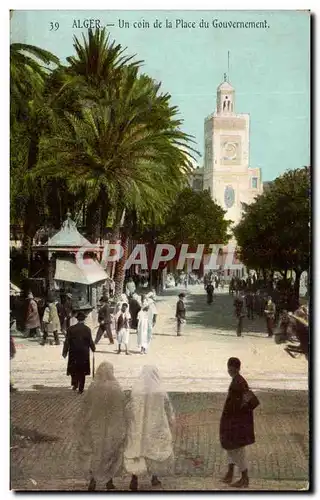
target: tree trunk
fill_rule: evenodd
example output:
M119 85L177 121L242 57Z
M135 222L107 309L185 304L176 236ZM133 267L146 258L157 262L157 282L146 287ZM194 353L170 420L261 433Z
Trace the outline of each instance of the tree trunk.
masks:
M298 303L300 295L300 280L302 272L301 270L294 269L295 273L296 277L295 275L294 290L294 295L295 299Z
M29 273L31 269L32 249L33 239L35 235L38 228L37 225L37 217L34 200L29 199L27 203L23 226L22 251L23 258Z
M101 220L101 212L99 202L99 197L94 201L87 205L86 233L88 238L92 243L96 243L99 238L100 234Z
M117 301L119 300L124 288L125 274L125 264L127 259L128 253L128 243L129 239L127 234L124 233L121 238L121 245L124 251L122 258L116 263L114 278L115 284L115 300Z
M117 261L115 269L114 282L115 280L115 296L116 300L119 300L121 294L123 293L125 277L125 264L127 260L128 256L129 236L131 234L132 222L132 213L127 211L124 212L123 208L119 206L117 211L115 224L114 229L114 235L116 238L116 232L120 226L124 215L123 226L121 233L121 245L123 249L123 255L121 259Z
M38 211L37 209L38 205L35 201L34 197L30 195L27 201L24 218L23 225L22 253L26 263L28 271L30 272L31 268L32 247L33 239L37 230ZM33 133L32 137L29 144L27 165L27 169L30 171L37 163L39 148L39 136L37 133Z
M107 226L108 219L111 208L111 206L109 198L105 188L103 187L102 186L100 194L101 202L101 207L100 228L100 242L102 245L105 239L105 234Z
M264 269L262 269L262 273L264 282L265 284L267 280L267 271Z

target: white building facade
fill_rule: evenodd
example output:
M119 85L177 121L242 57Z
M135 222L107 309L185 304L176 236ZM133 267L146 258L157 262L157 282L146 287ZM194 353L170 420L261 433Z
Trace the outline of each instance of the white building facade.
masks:
M234 225L239 224L242 214L242 203L251 204L256 196L262 193L263 187L260 168L250 168L250 115L243 113L236 113L235 90L230 83L226 81L226 75L225 80L217 89L217 98L216 111L205 119L204 128L204 171L203 188L209 191L213 200L223 208L226 212L225 218L232 221L231 230ZM223 273L226 278L235 275L239 277L246 277L245 268L241 263L237 263L237 270L224 269ZM223 254L228 253L228 249L224 246Z
M205 119L204 130L205 142L204 165L204 188L209 190L214 201L227 211L226 218L236 224L240 221L242 213L242 203L251 203L257 195L262 193L263 188L260 168L251 168L249 163L250 129L250 114L238 114L235 110L235 89L225 80L217 89L217 102L216 111Z

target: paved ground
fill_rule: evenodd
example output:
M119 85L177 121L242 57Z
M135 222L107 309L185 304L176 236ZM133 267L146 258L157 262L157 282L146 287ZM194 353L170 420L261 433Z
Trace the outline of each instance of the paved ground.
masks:
M158 302L159 319L150 351L146 357L135 353L136 335L131 336L131 356L114 355L114 348L104 339L96 356L96 364L105 359L113 362L116 375L124 389L130 389L143 364L156 364L162 373L177 416L177 424L174 438L175 466L170 476L163 478L163 489L192 491L225 489L218 479L225 472L226 458L220 447L218 430L220 414L230 379L226 373L226 360L231 355L240 357L243 365L243 374L258 394L262 405L255 412L256 443L248 448L251 481L250 490L293 490L306 489L308 484L308 418L307 363L304 358L292 359L271 339L266 338L264 323L260 319L247 323L243 339L235 337L235 319L231 314L232 300L227 294L217 296L212 306L207 306L202 287L193 287L188 298L188 322L183 337L175 337L174 316L177 290L169 291ZM69 380L65 375L66 362L61 356L61 347L42 347L31 341L17 339L17 354L12 363L12 374L19 391L11 395L11 421L12 425L11 456L11 488L18 490L85 490L86 485L78 466L75 440L72 434L73 422L77 415L81 396L70 391ZM118 489L127 489L129 477L120 476L114 481ZM150 489L146 478L142 478L141 489Z
M30 393L24 392L14 394L11 398L12 445L11 454L11 488L16 489L49 489L85 489L86 485L82 473L77 464L76 440L73 436L73 423L77 418L81 396L67 389L53 389ZM261 405L255 413L256 443L247 448L253 489L297 489L307 487L308 473L308 439L307 394L303 392L293 392L274 391L258 393ZM198 489L223 489L218 478L225 473L226 457L219 443L219 420L225 395L218 393L169 393L176 415L176 429L174 438L175 466L169 477L163 479L163 489ZM121 476L114 481L120 487L128 486L128 477ZM148 485L144 480L144 489Z

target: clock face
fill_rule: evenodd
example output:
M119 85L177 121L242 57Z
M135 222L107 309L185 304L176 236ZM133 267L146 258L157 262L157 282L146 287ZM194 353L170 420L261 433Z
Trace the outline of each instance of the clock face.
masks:
M220 148L221 154L220 161L222 165L235 165L241 163L241 136L229 135L230 136L224 135L226 136L221 136Z
M235 199L235 194L234 190L232 186L228 186L225 188L224 197L225 205L228 209L232 207L234 205Z
M235 160L237 156L237 152L238 146L236 142L226 142L224 143L223 152L223 159L229 161Z

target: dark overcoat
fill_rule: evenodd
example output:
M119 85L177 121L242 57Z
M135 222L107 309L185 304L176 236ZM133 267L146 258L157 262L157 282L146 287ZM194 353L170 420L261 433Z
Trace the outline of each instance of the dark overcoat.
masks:
M238 373L233 379L230 385L227 397L222 414L220 424L220 440L222 448L229 450L235 449L255 443L253 411L248 404L243 406L243 394L249 390L248 385L245 379Z
M105 303L100 309L98 315L98 321L101 322L105 322L103 323L108 324L112 323L111 314L111 308L109 304L107 303Z
M131 322L131 326L133 329L137 329L138 325L138 319L137 321L138 314L141 309L141 307L139 303L136 299L130 298L129 301L129 311L131 315L132 320Z
M186 317L186 310L185 305L183 301L184 300L179 299L176 305L176 318L179 319L185 319Z
M90 375L90 361L89 350L95 351L95 346L92 337L90 328L81 322L76 324L76 325L69 327L67 331L63 349L63 356L69 355L68 356L67 375L73 375L80 372L85 375Z

